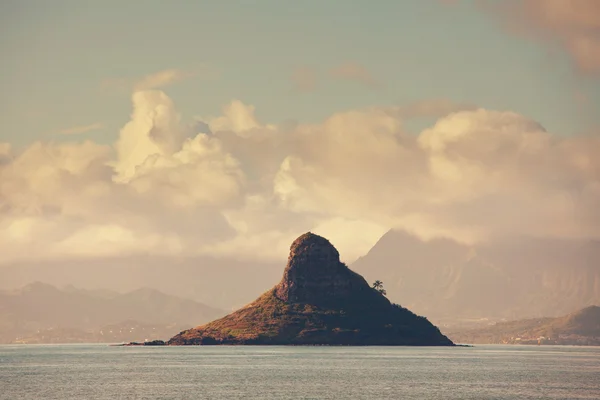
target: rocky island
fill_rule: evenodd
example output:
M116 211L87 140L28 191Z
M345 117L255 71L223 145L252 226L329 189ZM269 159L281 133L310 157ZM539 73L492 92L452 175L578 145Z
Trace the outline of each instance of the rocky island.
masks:
M299 237L292 243L288 260L281 282L248 305L222 318L201 326L181 332L168 341L166 345L399 345L422 346L453 346L452 342L424 317L418 316L407 309L392 303L380 292L370 287L362 276L350 270L340 259L338 251L327 239L309 232Z

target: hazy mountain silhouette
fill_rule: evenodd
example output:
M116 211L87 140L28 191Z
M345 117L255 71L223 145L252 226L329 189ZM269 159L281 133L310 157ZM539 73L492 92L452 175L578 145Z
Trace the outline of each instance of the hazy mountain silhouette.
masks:
M255 295L268 289L270 282L279 277L281 262L243 261L225 258L197 257L132 256L128 257L67 259L40 263L17 263L10 265L0 266L0 289L16 289L36 280L60 287L71 285L88 290L112 290L120 292L127 292L142 287L149 287L165 293L190 299L224 309L230 309L241 306L254 299Z
M190 300L164 294L154 289L144 288L123 294L107 291L87 291L70 287L63 291L51 285L35 282L20 289L0 292L0 337L4 341L11 341L17 336L29 335L39 330L60 328L86 330L98 328L102 326L132 320L137 323L184 326L189 326L196 323L200 320L207 321L224 314L224 311Z
M600 306L590 306L565 316L553 318L538 318L496 323L488 327L447 333L453 340L463 343L483 343L544 344L579 344L600 345Z
M513 319L548 316L560 316L589 305L600 304L600 241L540 239L521 237L474 246L465 245L449 239L421 240L405 232L391 231L384 235L368 253L351 265L352 269L360 273L370 282L382 280L391 300L429 317L438 324L451 320L472 318ZM256 295L269 289L271 283L280 278L282 264L286 260L268 262L205 257L178 257L134 256L124 257L48 261L36 264L26 263L0 266L0 289L15 289L34 281L40 281L61 287L68 285L95 291L93 296L111 298L115 292L129 292L143 286L228 310L239 308L255 299ZM81 289L65 288L75 294Z
M353 263L352 267L370 280L382 280L392 300L435 319L470 318L520 318L544 316L558 316L589 305L600 303L600 242L553 239L517 238L472 246L465 245L449 239L438 239L424 241L403 231L388 231L367 254Z

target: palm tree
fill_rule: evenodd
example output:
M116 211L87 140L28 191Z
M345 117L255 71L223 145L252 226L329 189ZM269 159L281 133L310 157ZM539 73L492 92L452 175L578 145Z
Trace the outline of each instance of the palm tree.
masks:
M385 296L387 293L385 289L383 287L383 282L379 280L377 280L373 283L372 288L376 290L380 293Z

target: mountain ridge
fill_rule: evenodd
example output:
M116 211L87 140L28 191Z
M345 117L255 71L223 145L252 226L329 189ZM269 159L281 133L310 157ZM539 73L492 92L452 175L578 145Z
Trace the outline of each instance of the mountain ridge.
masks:
M472 245L466 245L450 239L434 239L427 241L403 231L391 230L384 235L366 255L356 260L351 267L370 279L378 279L384 281L392 299L420 313L426 314L436 321L487 318L496 320L548 316L558 316L589 305L600 303L600 241L551 239L524 237L500 240Z
M51 329L58 329L86 331L98 329L104 325L117 324L129 320L134 320L138 323L159 326L185 326L200 320L206 321L226 313L225 311L190 300L168 295L154 289L146 288L122 294L112 292L78 289L71 286L64 289L60 289L52 285L37 281L17 289L0 291L0 341L9 342L18 337L30 336L39 331Z
M589 345L600 345L600 307L592 305L563 316L553 318L547 317L501 322L482 328L466 330L446 331L455 341L463 343L490 344L566 344Z

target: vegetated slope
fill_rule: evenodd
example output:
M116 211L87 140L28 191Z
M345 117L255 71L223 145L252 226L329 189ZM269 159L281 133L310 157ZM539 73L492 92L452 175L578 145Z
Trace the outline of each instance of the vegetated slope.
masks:
M526 344L579 344L600 345L600 307L590 306L562 317L529 319L497 323L488 327L463 331L447 332L453 340L463 343L495 344L499 343Z
M352 271L340 261L338 251L324 238L309 232L301 236L293 242L284 275L280 283L253 302L234 313L202 326L182 332L167 343L173 345L240 344L316 344L339 345L452 345L451 341L425 318L417 316L408 310L392 303L379 292L369 286L363 277Z

